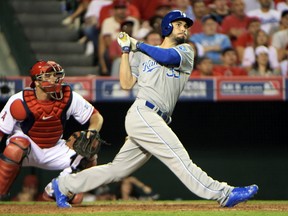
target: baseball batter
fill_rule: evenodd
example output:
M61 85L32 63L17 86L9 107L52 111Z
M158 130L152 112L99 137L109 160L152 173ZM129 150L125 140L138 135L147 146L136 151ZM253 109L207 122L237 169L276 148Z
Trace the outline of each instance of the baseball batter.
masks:
M10 97L0 114L0 140L5 134L8 135L6 147L0 157L0 197L4 199L18 174L22 166L36 167L49 170L63 170L61 175L81 169L83 165L89 166L96 165L96 158L85 158L77 154L66 145L66 141L62 137L66 122L72 115L80 124L84 124L89 121L89 129L99 131L103 123L103 119L100 113L88 102L84 98L74 91L67 85L63 84L63 80L65 75L63 68L55 62L51 61L39 61L31 68L30 73L32 80L31 88L27 88L20 92ZM46 193L52 197L53 193L48 184Z
M108 164L90 168L76 174L61 176L51 182L55 193L57 204L60 207L72 207L67 201L71 194L88 191L107 183L118 181L134 172L149 160L153 155L167 166L183 183L190 191L202 198L212 200L216 200L221 206L230 207L249 199L258 191L258 187L255 185L244 187L233 187L225 183L214 180L192 162L187 152L178 138L169 126L174 108L179 97L189 77L193 67L194 52L192 48L189 44L185 43L188 29L193 23L192 19L187 18L185 14L178 10L173 10L166 15L162 21L162 36L164 39L162 43L158 48L138 41L121 31L118 37L118 42L122 49L123 53L121 58L120 73L120 82L123 89L131 89L137 81L139 87L139 91L135 101L128 111L126 116L125 125L128 136L127 140L113 161ZM129 53L131 50L135 52L130 63L129 61Z

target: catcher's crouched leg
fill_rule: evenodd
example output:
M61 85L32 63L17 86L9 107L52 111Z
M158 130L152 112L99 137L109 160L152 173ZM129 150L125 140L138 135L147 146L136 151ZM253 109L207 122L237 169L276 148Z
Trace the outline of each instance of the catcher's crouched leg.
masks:
M9 141L9 143L4 150L4 151L0 156L0 197L4 197L8 192L10 188L18 174L19 174L21 165L23 160L28 153L30 145L30 141L28 139L21 137L12 137Z

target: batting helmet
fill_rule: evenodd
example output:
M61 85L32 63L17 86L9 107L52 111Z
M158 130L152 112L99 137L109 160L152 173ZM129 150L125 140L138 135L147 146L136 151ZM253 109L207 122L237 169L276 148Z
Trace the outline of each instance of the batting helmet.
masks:
M173 29L172 22L178 20L182 20L186 22L189 28L190 27L193 25L193 21L189 18L188 18L186 14L179 10L173 10L171 11L163 17L161 25L162 37L166 37L166 36L170 35Z

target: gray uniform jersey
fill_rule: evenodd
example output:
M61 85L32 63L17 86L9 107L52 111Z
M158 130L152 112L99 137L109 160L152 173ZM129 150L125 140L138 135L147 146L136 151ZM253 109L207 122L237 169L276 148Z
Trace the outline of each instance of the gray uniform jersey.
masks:
M160 110L167 113L171 116L175 107L177 101L189 78L191 72L193 68L194 52L192 48L189 44L182 44L173 48L181 55L181 62L179 67L172 67L161 65L153 59L147 55L140 52L135 53L131 62L131 66L132 74L137 77L138 81L139 91L137 97L148 101L160 108Z

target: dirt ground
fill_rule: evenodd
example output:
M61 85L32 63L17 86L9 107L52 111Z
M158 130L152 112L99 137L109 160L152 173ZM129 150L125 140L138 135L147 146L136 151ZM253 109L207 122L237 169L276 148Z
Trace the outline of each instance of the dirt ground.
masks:
M44 214L48 214L68 212L75 213L95 213L100 212L123 211L167 211L198 211L207 210L223 211L228 209L226 208L222 208L213 202L197 202L191 201L191 203L187 202L183 203L171 202L166 203L160 202L146 202L120 203L122 202L93 203L77 205L73 205L73 208L65 209L60 209L56 207L55 203L36 202L33 204L28 204L14 203L4 202L0 203L0 214L9 214L13 213L15 214L19 213L24 214L35 214L39 213ZM288 212L288 206L287 202L257 203L252 202L240 204L230 210L255 211L271 211Z

